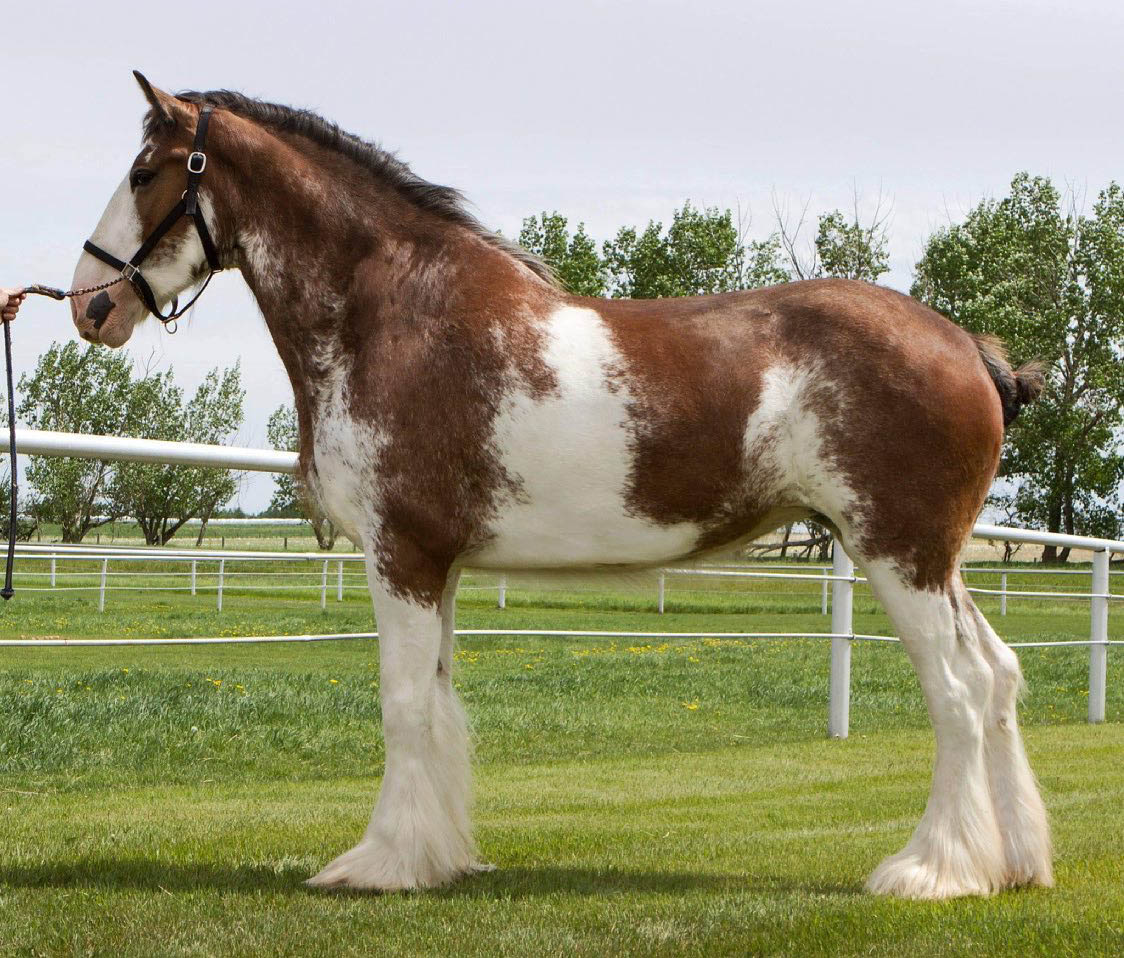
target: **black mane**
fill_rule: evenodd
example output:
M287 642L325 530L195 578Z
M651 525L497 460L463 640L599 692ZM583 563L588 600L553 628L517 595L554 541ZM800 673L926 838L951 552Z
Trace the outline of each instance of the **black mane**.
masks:
M515 258L541 278L556 286L558 282L553 270L538 257L486 227L466 209L464 195L455 188L434 184L418 176L392 153L341 129L338 125L311 111L257 100L230 90L187 91L176 94L179 99L198 105L209 104L218 109L224 109L273 130L300 135L319 145L343 155L371 173L381 182L388 184L421 208L446 220L464 227ZM150 114L145 123L145 136L150 137L154 133L155 118Z

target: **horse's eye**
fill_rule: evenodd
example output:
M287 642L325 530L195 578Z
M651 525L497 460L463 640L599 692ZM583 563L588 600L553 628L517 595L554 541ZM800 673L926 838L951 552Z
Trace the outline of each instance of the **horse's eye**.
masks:
M144 186L150 183L155 178L155 173L147 169L139 168L133 170L130 175L130 183L132 190Z

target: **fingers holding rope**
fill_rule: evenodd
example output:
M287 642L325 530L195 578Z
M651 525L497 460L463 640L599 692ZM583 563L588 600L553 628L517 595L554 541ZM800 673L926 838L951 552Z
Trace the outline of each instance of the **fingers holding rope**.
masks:
M14 320L21 304L26 297L27 291L23 289L6 289L0 288L0 321L6 323Z

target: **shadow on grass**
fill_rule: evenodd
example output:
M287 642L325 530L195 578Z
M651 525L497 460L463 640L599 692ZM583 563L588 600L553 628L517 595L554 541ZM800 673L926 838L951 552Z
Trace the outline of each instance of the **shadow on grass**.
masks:
M861 894L861 885L811 881L801 882L785 877L550 866L515 866L470 876L452 885L422 893L436 898L527 899L552 895L603 896L617 894L684 894L698 891L776 894L799 893L848 896ZM374 897L369 893L343 889L311 889L302 883L313 873L304 866L290 864L266 865L176 864L146 859L90 859L72 862L0 867L0 888L94 888L174 893L204 890L330 897Z

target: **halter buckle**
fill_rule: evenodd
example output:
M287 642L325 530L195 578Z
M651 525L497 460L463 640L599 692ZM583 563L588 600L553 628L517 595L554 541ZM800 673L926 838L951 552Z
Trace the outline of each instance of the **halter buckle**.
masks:
M187 157L187 169L189 173L197 175L202 174L206 168L207 160L206 154L200 151L194 151Z
M128 282L134 282L134 278L138 275L140 271L139 267L131 263L126 263L124 267L121 270L121 274Z

